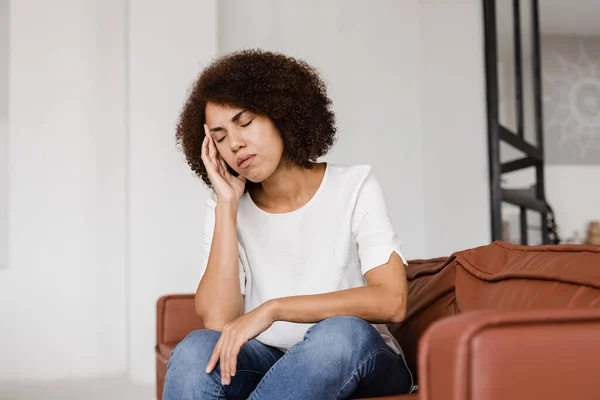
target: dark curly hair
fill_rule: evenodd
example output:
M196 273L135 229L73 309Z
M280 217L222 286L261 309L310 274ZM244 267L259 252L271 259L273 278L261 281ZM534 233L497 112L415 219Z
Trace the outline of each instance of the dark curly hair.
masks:
M205 109L208 102L220 105L245 109L269 117L281 136L284 144L283 159L287 164L310 168L316 159L326 154L336 141L335 115L330 108L332 103L326 93L326 85L319 75L316 69L305 62L279 53L257 49L245 49L220 56L211 62L200 74L192 86L189 96L180 114L176 129L176 139L178 148L183 149L189 166L210 187L212 187L201 159L202 143L204 139ZM230 172L235 173L230 167Z

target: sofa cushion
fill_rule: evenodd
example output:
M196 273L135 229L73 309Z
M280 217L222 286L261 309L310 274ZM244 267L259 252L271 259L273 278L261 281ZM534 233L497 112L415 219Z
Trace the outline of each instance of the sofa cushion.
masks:
M417 345L422 334L432 323L439 319L456 314L454 289L455 275L454 257L446 257L423 260L410 260L407 268L408 290L408 304L407 315L402 323L389 323L388 328L401 345L409 367L417 380Z
M171 342L167 343L160 343L156 345L155 351L157 359L158 360L166 365L169 362L171 353L177 345L179 343L175 342Z
M157 343L165 343L178 342L184 339L186 335L195 330L203 328L203 321L195 314L194 305L194 294L173 294L161 297L157 303L157 325L156 327Z
M570 307L600 307L600 246L568 245L540 246L523 246L497 241L489 245L475 248L456 253L456 296L458 309L462 312L480 309L519 310L524 309Z

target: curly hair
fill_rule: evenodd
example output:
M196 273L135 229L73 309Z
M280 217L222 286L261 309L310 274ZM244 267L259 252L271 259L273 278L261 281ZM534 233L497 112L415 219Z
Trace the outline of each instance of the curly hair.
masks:
M282 138L284 147L282 159L286 163L311 169L313 161L327 153L336 141L335 115L331 109L332 102L327 96L326 85L319 75L316 69L305 62L279 53L257 49L245 49L220 56L211 62L200 74L192 86L187 100L179 116L176 128L177 147L183 151L190 167L208 186L212 187L201 158L202 144L204 139L205 109L208 102L220 105L241 108L270 118Z

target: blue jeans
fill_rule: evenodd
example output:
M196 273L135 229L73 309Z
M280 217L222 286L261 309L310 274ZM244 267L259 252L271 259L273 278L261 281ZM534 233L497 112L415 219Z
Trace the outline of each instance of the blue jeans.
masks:
M200 330L190 333L173 351L167 369L163 400L217 399L283 400L292 399L340 399L373 397L409 393L413 388L413 378L403 358L392 351L373 326L361 319L349 316L337 316L322 321L309 328L302 340L284 353L278 349L261 343L254 339L245 344L238 355L236 376L232 377L230 385L221 385L219 364L209 375L204 371L220 335L220 331Z

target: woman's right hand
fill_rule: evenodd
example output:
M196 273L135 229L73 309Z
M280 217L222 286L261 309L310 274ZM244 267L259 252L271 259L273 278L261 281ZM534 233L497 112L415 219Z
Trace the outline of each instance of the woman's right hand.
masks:
M209 134L207 124L204 125L205 137L202 146L202 150L201 157L207 171L207 174L214 188L218 201L231 202L238 202L245 190L246 179L240 175L239 177L234 176L230 173L224 160L218 151L215 143L213 139Z

